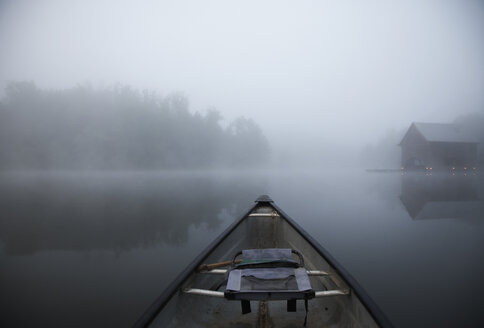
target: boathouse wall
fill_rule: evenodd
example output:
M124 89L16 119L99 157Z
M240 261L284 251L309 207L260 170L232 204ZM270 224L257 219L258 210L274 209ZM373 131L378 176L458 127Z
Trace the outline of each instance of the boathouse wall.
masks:
M478 143L474 142L467 142L447 140L443 141L435 140L429 141L423 132L414 124L412 124L403 138L400 144L401 148L401 166L408 169L422 167L443 168L456 167L460 168L477 166ZM419 124L425 127L425 124ZM446 139L444 136L442 139Z

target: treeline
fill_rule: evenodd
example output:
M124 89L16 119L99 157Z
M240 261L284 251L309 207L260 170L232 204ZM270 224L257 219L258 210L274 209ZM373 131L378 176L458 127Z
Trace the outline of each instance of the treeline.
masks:
M389 129L373 144L367 144L361 151L360 160L363 167L371 169L395 169L400 167L401 163L401 149L398 145L405 134L406 130L401 130Z
M29 82L14 82L6 86L4 98L0 102L0 169L129 169L188 168L227 167L243 167L260 165L268 159L269 145L261 130L255 122L249 119L239 118L225 128L220 124L221 116L216 110L209 110L204 114L189 112L188 98L181 94L172 94L164 98L148 92L139 92L125 86L117 86L98 90L86 85L60 90L42 90Z

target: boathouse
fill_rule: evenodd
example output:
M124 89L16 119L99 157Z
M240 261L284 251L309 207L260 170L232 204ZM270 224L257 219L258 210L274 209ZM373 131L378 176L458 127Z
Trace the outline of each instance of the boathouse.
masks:
M477 162L478 140L464 129L458 125L452 124L428 123L412 123L400 143L402 153L401 160L402 167L406 169L430 168L437 169L447 168L464 169L468 169L476 166Z

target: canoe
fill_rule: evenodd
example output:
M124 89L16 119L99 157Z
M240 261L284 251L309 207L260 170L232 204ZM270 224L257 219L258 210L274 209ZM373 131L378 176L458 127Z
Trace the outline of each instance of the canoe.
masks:
M314 239L276 205L270 197L265 195L258 197L253 207L231 225L206 248L165 290L135 323L134 327L299 327L303 326L314 327L392 327L390 321L349 273Z

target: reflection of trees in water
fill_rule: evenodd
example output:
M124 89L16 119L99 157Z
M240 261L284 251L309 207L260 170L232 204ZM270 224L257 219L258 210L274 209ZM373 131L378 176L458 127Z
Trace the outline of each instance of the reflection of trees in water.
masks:
M480 177L471 177L444 175L446 176L426 176L414 173L402 176L401 193L400 199L410 216L414 219L453 218L470 219L479 218L483 218L484 208L484 203L479 193L479 185L483 182Z
M210 228L218 228L222 221L220 213L234 217L254 199L255 186L246 180L242 183L236 178L217 179L213 177L191 176L170 177L157 175L125 175L91 176L84 174L84 176L69 175L65 176L2 176L0 186L0 240L4 243L7 252L21 254L48 249L76 250L109 249L121 250L152 245L161 242L172 244L181 244L187 242L189 226L205 224Z

